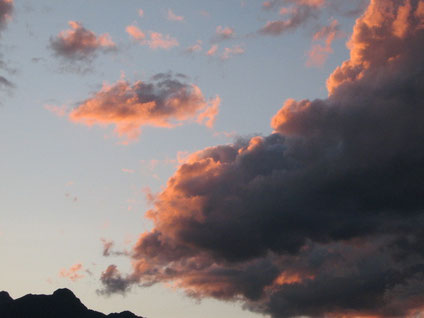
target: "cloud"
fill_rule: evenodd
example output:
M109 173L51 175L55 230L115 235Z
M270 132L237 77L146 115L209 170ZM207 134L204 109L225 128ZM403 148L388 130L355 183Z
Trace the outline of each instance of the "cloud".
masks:
M174 13L171 9L168 9L167 19L170 21L181 22L185 21L183 16L179 16Z
M60 32L58 36L50 39L50 46L58 57L59 56L69 60L88 60L94 57L97 52L107 52L116 48L115 44L112 40L109 34L106 33L98 36L91 31L84 28L82 24L74 21L69 22L70 29Z
M324 65L329 55L333 52L332 45L333 41L345 35L340 30L340 26L337 20L333 20L329 26L325 26L318 31L314 34L313 39L314 44L308 54L308 60L306 63L307 66L315 66L315 67ZM320 41L324 42L324 45L315 43Z
M153 196L153 207L145 214L154 224L152 230L141 234L133 250L133 272L128 276L117 276L127 283L147 286L162 282L185 290L188 295L200 298L207 297L244 302L244 308L269 315L274 318L297 317L415 317L424 310L424 200L423 194L424 166L424 55L423 0L372 0L366 12L357 21L349 44L351 55L328 79L329 97L325 99L305 100L287 100L271 121L274 134L242 139L230 144L207 148L193 154L180 166L162 191Z
M185 52L190 54L202 51L202 41L200 40L198 40L194 45L190 46L185 49Z
M98 290L97 289L97 293L101 295L106 295L108 296L112 294L124 294L130 290L134 281L129 277L122 277L119 271L115 265L110 265L101 275L101 279L100 279L102 283L105 288Z
M171 48L179 45L178 41L174 38L169 35L164 35L158 32L150 32L150 36L149 47L153 49L159 49L157 48L165 49L169 49Z
M231 39L235 37L235 32L233 28L226 26L227 27L219 26L216 29L216 33L214 39L214 41L221 41Z
M79 263L72 266L68 269L63 269L59 272L59 276L63 278L67 278L74 282L75 282L85 277L84 276L81 272L83 269L83 265Z
M137 26L131 25L126 27L126 31L132 38L133 39L137 41L142 42L145 40L146 36L144 32L140 30Z
M206 53L207 56L215 56L217 52L219 47L217 46L219 45L213 44L211 47Z
M285 19L281 19L272 21L268 21L265 26L260 29L259 33L264 35L277 36L286 32L294 30L303 25L307 23L311 18L315 18L317 13L317 9L311 6L301 5L302 6L297 6L290 9L289 8L280 13L289 14L289 17Z
M0 32L4 30L7 24L11 19L14 8L14 4L13 0L0 0ZM5 91L10 93L13 88L15 88L15 84L5 77L0 75L0 90ZM0 53L0 69L4 70L10 74L14 73L16 70L11 69L3 59L3 55Z
M166 127L170 128L188 121L195 121L211 126L217 113L220 102L219 96L214 99L206 100L199 87L193 84L189 84L181 80L181 76L173 76L169 74L156 74L150 82L138 81L132 84L123 79L112 85L104 85L102 89L76 107L69 114L69 120L90 126L95 125L114 125L116 134L128 141L135 140L140 135L142 126Z
M113 250L113 248L115 244L113 241L109 241L105 239L102 238L101 241L103 244L103 255L104 257L115 256L127 256L130 254L126 251L117 251Z
M11 18L12 12L13 12L14 4L13 0L0 0L0 30L4 29L7 23Z
M144 10L143 9L139 9L138 11L138 15L141 17L145 16L144 15Z
M242 46L238 45L234 45L232 48L226 47L221 55L221 59L224 60L231 58L236 55L240 55L244 54L245 50Z
M164 35L158 32L149 31L149 39L147 39L146 34L135 25L131 25L126 27L126 31L130 36L133 40L143 45L148 45L152 49L170 49L179 45L179 43L176 38L174 38L169 35Z

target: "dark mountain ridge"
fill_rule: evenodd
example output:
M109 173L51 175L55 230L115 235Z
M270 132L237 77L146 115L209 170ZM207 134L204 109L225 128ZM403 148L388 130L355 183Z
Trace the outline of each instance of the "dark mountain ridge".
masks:
M58 289L51 295L35 295L29 294L15 300L5 291L0 292L0 317L3 318L143 318L128 311L106 315L102 313L88 309L73 293L73 292L67 289Z

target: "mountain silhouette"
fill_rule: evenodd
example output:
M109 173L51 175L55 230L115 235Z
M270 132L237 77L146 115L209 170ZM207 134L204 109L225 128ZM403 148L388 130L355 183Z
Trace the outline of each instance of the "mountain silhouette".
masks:
M113 313L108 315L88 309L69 289L58 289L51 295L35 295L29 294L15 300L5 291L0 292L0 317L3 318L144 318L127 311L120 313Z

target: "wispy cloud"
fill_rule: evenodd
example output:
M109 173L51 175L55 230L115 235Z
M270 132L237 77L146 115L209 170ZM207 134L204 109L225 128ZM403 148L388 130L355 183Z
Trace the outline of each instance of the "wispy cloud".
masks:
M171 9L168 9L167 18L169 21L182 22L184 21L184 17L183 16L179 16L174 13Z

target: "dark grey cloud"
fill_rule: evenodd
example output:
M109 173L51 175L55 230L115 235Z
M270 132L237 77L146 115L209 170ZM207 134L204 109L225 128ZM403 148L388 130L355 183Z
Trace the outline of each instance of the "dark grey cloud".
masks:
M142 234L133 251L134 272L127 276L116 276L129 284L149 285L161 282L172 282L193 297L243 301L245 308L277 318L300 317L416 317L424 308L424 130L424 8L424 0L373 0L362 18L357 20L350 43L352 58L337 68L328 80L329 98L313 100L288 100L272 120L273 135L241 139L231 144L207 148L192 155L168 181L166 188L155 196L152 209L145 214L154 222L153 230Z

